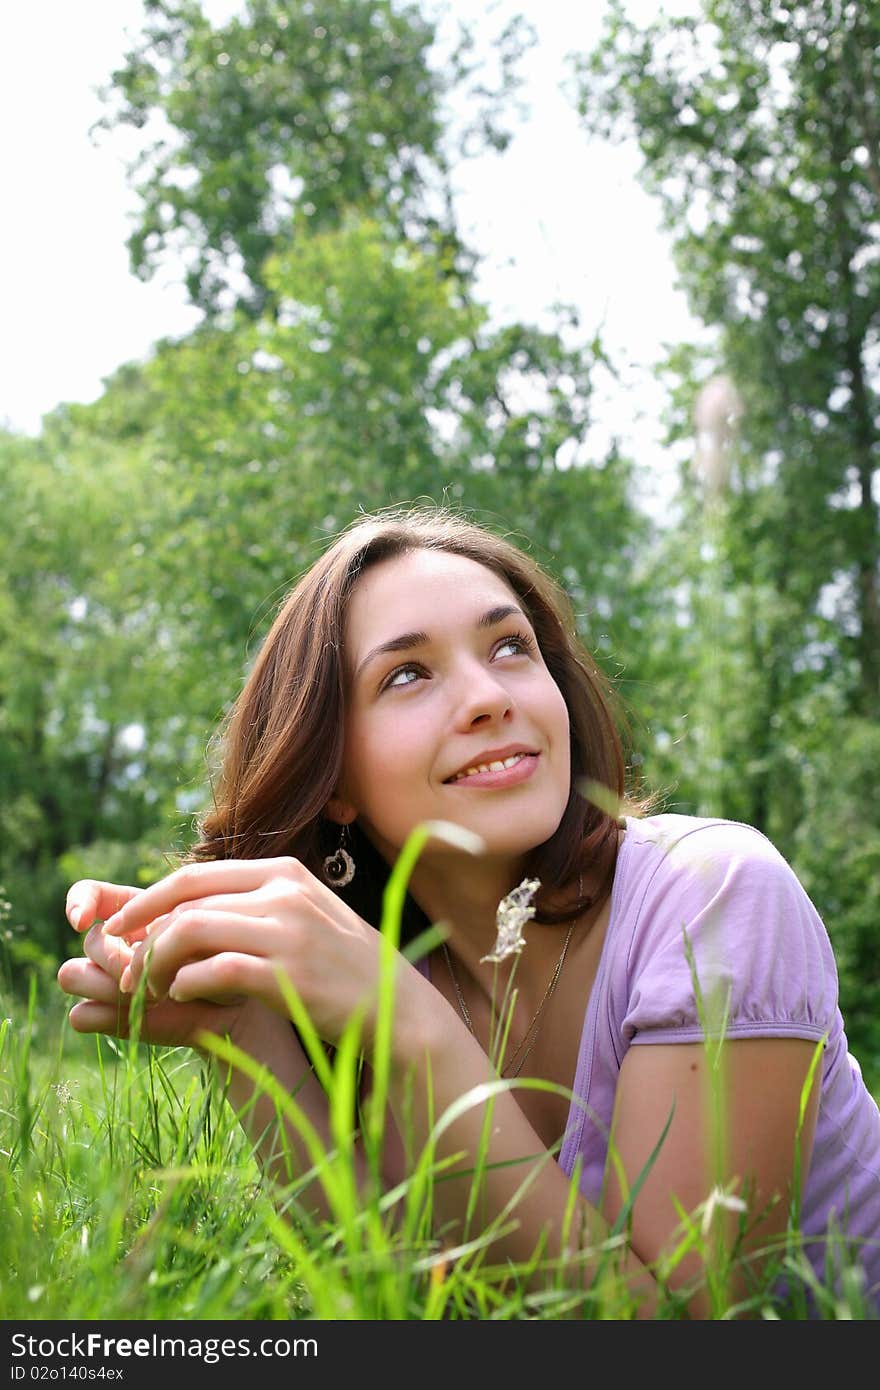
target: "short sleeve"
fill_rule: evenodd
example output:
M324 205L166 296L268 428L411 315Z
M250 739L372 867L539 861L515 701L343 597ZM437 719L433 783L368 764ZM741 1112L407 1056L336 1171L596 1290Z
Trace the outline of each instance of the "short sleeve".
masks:
M656 858L636 914L627 961L627 1001L621 1026L623 1043L697 1041L709 1034L737 1038L753 1036L788 1036L818 1041L828 1034L837 1011L838 985L834 956L826 928L794 872L770 841L754 828L732 822L701 822L698 827L649 848Z

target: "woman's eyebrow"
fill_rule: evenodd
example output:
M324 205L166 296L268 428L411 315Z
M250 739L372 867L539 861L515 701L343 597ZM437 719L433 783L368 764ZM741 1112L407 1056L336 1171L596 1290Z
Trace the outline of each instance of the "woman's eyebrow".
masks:
M388 653L407 651L430 644L431 639L428 633L420 630L403 633L388 640L373 648L361 662L355 673L356 681L370 662L379 657ZM486 611L476 620L475 627L479 630L491 627L514 615L521 617L526 621L530 621L522 609L514 605L500 605Z

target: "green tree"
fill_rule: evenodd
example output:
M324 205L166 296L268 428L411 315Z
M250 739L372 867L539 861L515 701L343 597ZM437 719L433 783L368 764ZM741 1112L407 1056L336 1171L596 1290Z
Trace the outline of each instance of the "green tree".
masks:
M0 851L0 876L19 922L55 956L76 947L62 916L64 890L73 877L150 878L165 867L159 850L189 839L189 816L210 794L207 745L285 591L331 536L361 510L426 498L461 506L528 545L569 587L588 643L629 694L650 668L658 600L649 575L650 526L633 504L634 468L618 449L598 453L592 442L592 372L604 359L599 342L577 343L577 323L564 313L555 328L491 324L474 288L473 260L456 231L440 97L464 71L466 50L446 73L427 68L430 27L415 11L340 0L317 21L307 5L253 4L221 30L211 29L197 4L150 3L144 42L116 79L122 120L138 125L161 115L172 129L141 160L142 232L161 205L164 219L141 269L182 237L191 262L190 291L207 314L187 339L159 343L148 362L120 367L93 405L61 407L46 419L39 441L4 438L2 501L17 537L0 562L10 597L2 605L0 762L13 793L3 810L12 827ZM353 112L329 141L309 103L314 88L336 113L349 91ZM479 141L501 141L499 97L484 94L473 115ZM302 184L289 206L274 199L278 169ZM234 262L247 273L233 294L227 273ZM516 26L505 41L505 68L518 43Z
M851 672L851 708L871 718L880 713L880 530L875 478L878 463L877 310L880 282L877 231L880 203L877 132L880 73L880 4L765 4L750 0L705 0L699 15L636 26L619 0L611 0L603 41L594 53L577 61L580 109L591 131L613 136L634 132L644 157L644 182L659 198L673 237L681 279L695 313L719 331L718 361L735 381L743 402L738 474L734 478L729 507L730 559L738 582L756 583L780 596L783 618L769 625L759 655L770 662L776 689L771 716L784 700L786 680L774 655L783 646L787 666L819 660L814 633L817 618L830 611L835 618L839 652ZM797 638L779 643L794 618Z
M417 6L381 0L327 0L318 9L308 0L248 0L227 24L214 28L196 0L146 0L144 31L107 88L108 113L101 126L143 131L143 142L129 169L142 206L129 246L134 271L148 278L168 250L184 258L192 301L210 313L234 303L258 314L272 299L262 271L267 258L297 227L323 232L336 228L351 207L424 247L438 244L463 255L445 198L449 160L507 143L501 117L515 84L514 65L531 38L524 24L515 20L496 38L501 77L495 90L489 88L470 33L462 25L455 48L442 62L435 58L436 26ZM449 149L448 97L456 89L473 113L459 133L457 152Z
M134 587L133 522L151 508L149 476L117 442L107 448L94 432L79 432L61 411L37 441L6 435L0 438L0 498L6 530L0 565L0 700L0 880L13 908L12 928L24 930L33 943L63 954L69 932L61 914L67 875L63 859L79 844L104 843L104 862L134 875L148 862L156 872L149 836L161 822L167 839L167 820L187 750L181 737L174 659L165 640L160 604ZM162 710L163 738L149 741L144 735Z
M878 516L880 281L877 229L880 222L880 4L704 0L697 12L638 26L619 0L610 0L604 35L595 52L575 59L579 109L589 130L606 137L635 136L642 152L644 185L658 197L692 311L716 332L714 349L677 348L668 356L670 441L694 458L695 413L706 379L721 372L734 383L738 403L724 485L714 497L705 477L683 472L679 524L669 538L667 572L681 605L682 694L701 728L680 761L686 798L700 806L701 787L711 786L717 813L734 815L764 828L801 869L828 922L843 963L842 984L855 1034L876 1049L873 985L859 975L876 955L877 928L872 908L878 822L874 797L864 795L862 764L880 708L880 520Z

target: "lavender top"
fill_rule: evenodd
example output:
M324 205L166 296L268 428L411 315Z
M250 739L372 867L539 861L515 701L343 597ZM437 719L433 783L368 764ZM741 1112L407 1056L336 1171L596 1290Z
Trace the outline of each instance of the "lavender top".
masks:
M843 1229L859 1245L868 1295L880 1310L880 1113L849 1050L839 1007L835 959L826 928L793 871L769 840L755 828L729 821L663 814L641 819L628 818L616 866L607 931L584 1022L565 1137L557 1161L568 1176L581 1161L580 1191L594 1205L600 1200L616 1088L622 1060L630 1046L699 1041L704 1037L692 978L695 971L710 1024L723 1013L726 1038L793 1037L823 1044L820 1102L810 1170L803 1184L801 1231L818 1239L807 1247L821 1284L825 1284L826 1234ZM685 947L685 932L693 952L690 963Z

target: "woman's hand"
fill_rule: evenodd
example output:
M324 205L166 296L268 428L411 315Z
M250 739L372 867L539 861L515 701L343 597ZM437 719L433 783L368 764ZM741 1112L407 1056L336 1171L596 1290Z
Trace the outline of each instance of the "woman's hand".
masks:
M74 882L68 892L66 902L66 915L71 925L77 932L85 933L94 923L104 921L118 911L125 904L139 895L143 890L131 886L87 879Z
M237 1047L267 1068L302 1109L328 1152L335 1146L324 1091L312 1071L288 1019L254 996L223 1004L197 997L180 1003L166 997L157 1001L145 996L138 1036L147 1043L200 1047L207 1032L229 1037ZM68 896L67 915L72 924L89 928L84 937L84 958L65 960L57 974L62 989L80 998L69 1013L76 1032L129 1036L131 994L120 991L119 981L132 962L146 934L150 909L141 913L137 924L128 923L127 938L103 933L101 922L124 904L137 902L154 891L84 880L73 885ZM279 1144L276 1102L248 1073L224 1066L221 1073L225 1095L253 1144L264 1170L281 1183L286 1215L291 1172L306 1173L313 1165L313 1155L296 1125L285 1119L285 1142ZM403 1151L391 1124L385 1132L385 1163L390 1164L388 1186L397 1186L405 1174ZM317 1178L305 1190L322 1219L332 1219L333 1212ZM367 1186L373 1181L359 1141L355 1141L355 1169L359 1185Z
M135 946L120 981L123 992L133 991L146 970L148 998L180 1006L198 1000L222 1004L256 998L287 1018L288 1012L278 972L293 984L322 1039L336 1044L355 1010L365 1007L364 1041L372 1037L380 975L380 934L294 858L227 860L187 865L125 902L103 928L108 939L121 938ZM426 981L398 956L396 994L396 1043L408 1017L418 1021Z
M131 942L144 934L136 931L128 941L102 933L101 921L144 891L130 886L83 880L73 885L68 894L66 914L73 927L84 931L84 957L67 959L57 971L58 982L63 991L79 998L68 1017L76 1032L128 1037L131 996L120 991L119 982L135 951ZM167 1045L197 1046L199 1034L205 1031L223 1035L228 1033L234 1041L242 1034L246 1016L253 1012L254 1006L243 1003L221 1005L201 1000L179 1005L171 1001L151 1002L148 996L142 1015L139 1036L145 1042Z

